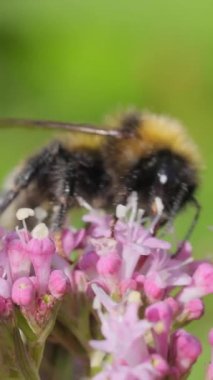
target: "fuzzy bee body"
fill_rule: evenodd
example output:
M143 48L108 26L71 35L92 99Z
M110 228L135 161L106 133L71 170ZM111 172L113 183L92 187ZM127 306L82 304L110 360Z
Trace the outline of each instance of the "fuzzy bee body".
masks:
M122 114L118 117L106 122L105 132L101 135L98 129L93 129L95 136L89 136L85 130L76 128L74 133L68 133L60 140L53 142L36 155L28 159L14 180L13 185L2 197L0 201L0 212L5 211L10 204L21 196L21 203L26 206L34 207L41 203L49 204L52 211L51 227L54 231L62 226L67 212L71 207L76 206L78 197L85 199L88 203L95 207L110 208L119 203L124 203L131 192L136 191L138 195L139 204L145 211L147 215L155 214L154 203L156 197L161 198L164 208L162 222L175 215L184 205L192 200L196 189L199 183L200 159L197 148L187 135L184 128L178 123L168 118L147 113L140 113L136 111L132 111ZM0 125L4 125L3 120ZM38 124L42 126L42 121Z

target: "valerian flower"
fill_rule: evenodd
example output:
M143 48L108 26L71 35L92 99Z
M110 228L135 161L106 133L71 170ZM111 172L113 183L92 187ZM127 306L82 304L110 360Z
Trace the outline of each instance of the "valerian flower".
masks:
M18 211L17 214L18 219L23 221L23 229L17 229L16 232L8 233L2 230L1 237L0 272L0 295L3 299L12 301L14 305L26 308L30 311L29 307L32 306L32 314L35 310L35 303L39 304L42 297L49 293L57 299L64 295L68 289L67 284L69 280L64 271L60 269L56 271L54 265L54 259L56 252L56 247L47 227L44 223L39 223L31 232L27 230L27 225L25 219L29 216L33 215L33 210L25 208ZM66 262L66 267L69 265Z
M126 205L118 205L114 216L93 208L85 202L87 212L82 219L87 224L80 229L66 227L60 231L63 254L59 251L53 235L43 221L43 212L26 208L18 210L17 217L23 224L23 228L10 232L0 228L0 330L7 323L17 334L10 337L9 342L14 340L15 352L19 353L20 348L24 367L28 363L37 363L38 371L46 340L49 336L71 352L76 363L72 368L82 368L83 378L88 378L89 366L91 371L91 378L97 380L185 380L189 375L202 350L200 342L185 329L188 323L201 318L204 313L203 296L213 293L213 263L207 260L197 261L192 257L192 248L188 242L181 243L181 249L174 253L169 243L156 237L156 232L163 208L161 200L156 198L157 216L147 221L144 217L144 211L137 208L137 193L132 193ZM39 221L31 232L27 227L27 217L38 216ZM213 380L213 366L211 361L207 371L206 380ZM212 331L209 338L210 346L213 347ZM38 356L38 345L41 352ZM77 258L72 261L73 254ZM28 366L27 373L31 370Z

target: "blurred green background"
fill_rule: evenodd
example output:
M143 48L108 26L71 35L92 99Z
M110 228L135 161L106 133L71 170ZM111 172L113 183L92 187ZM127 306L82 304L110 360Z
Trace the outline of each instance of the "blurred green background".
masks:
M191 135L198 144L203 155L205 166L202 176L202 184L198 197L203 208L199 224L192 238L196 257L213 256L212 233L207 227L213 225L212 206L213 183L211 174L213 161L212 146L213 131L212 126L213 109L212 105L213 91L213 1L183 0L117 0L35 1L1 0L0 7L0 117L23 117L96 123L100 123L104 115L124 107L133 105L178 118L186 124ZM0 130L0 175L1 181L15 164L49 140L50 133L43 131L13 130ZM204 370L210 357L207 342L207 331L213 323L213 307L211 297L207 303L207 314L203 321L192 325L191 332L203 338L204 354L192 373L191 379L204 379ZM189 210L179 217L178 230L183 232L187 227L193 211Z

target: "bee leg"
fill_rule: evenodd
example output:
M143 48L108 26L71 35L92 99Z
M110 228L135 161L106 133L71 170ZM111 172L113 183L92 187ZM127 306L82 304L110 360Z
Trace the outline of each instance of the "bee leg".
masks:
M8 191L5 194L1 195L0 202L0 213L1 215L10 204L17 196L19 192L19 190L17 189L12 189Z
M60 203L54 206L51 224L51 230L53 233L57 251L61 256L67 258L63 248L62 237L62 228L64 224L67 213L70 206L70 202L64 196L60 199Z
M56 245L57 250L60 255L64 257L66 257L66 255L63 249L62 238L62 228L65 222L65 219L72 202L73 198L70 194L72 193L72 189L70 185L71 182L63 178L63 175L59 183L57 183L57 187L55 190L56 197L55 206L53 207L53 211L51 219L51 230L53 233Z
M16 197L18 196L22 189L27 188L34 178L38 175L40 170L45 166L49 165L57 153L59 148L59 143L54 143L49 147L44 149L37 155L29 159L22 170L16 175L13 188L9 190L4 194L0 198L0 214L3 213Z
M70 196L68 197L67 198L64 194L58 201L53 208L53 211L51 219L51 224L50 222L51 227L51 231L55 232L59 230L63 227L68 210L70 207L71 202L70 201Z
M114 237L115 233L115 227L118 220L118 219L115 213L114 215L113 213L112 218L110 225L111 232L111 236Z
M168 219L165 224L166 226L167 231L171 230L173 226L174 221L179 209L184 196L184 194L187 190L187 188L183 187L179 192L176 197L173 205L169 215Z

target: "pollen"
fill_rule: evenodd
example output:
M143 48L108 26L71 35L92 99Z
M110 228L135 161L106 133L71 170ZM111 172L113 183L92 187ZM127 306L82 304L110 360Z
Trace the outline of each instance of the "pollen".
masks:
M39 206L35 208L34 211L36 218L39 222L42 222L47 216L48 215L46 210L43 208Z
M141 301L141 294L137 291L131 291L128 296L128 301L132 303L140 303Z
M47 237L48 237L49 233L49 231L45 223L39 223L32 231L32 237L36 239L41 240Z
M34 216L35 214L34 210L30 208L21 208L16 212L16 216L18 220L22 221L28 218L29 217Z
M121 204L119 204L118 206L117 204L116 211L116 216L118 219L122 219L125 218L127 210L127 207Z
M157 334L161 334L161 333L165 332L165 327L163 322L161 321L160 321L156 323L154 329Z
M155 197L154 203L153 206L153 210L155 214L160 215L162 214L164 207L163 203L160 197Z
M18 289L22 289L22 290L27 288L27 284L23 282L24 283L20 283L18 287L20 288Z

